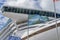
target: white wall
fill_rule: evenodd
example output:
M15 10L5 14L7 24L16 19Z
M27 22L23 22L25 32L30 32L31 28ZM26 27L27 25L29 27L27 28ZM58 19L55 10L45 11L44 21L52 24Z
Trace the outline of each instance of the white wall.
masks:
M56 28L51 30L50 30L40 34L34 36L29 39L30 40L57 40ZM60 37L60 32L59 30L59 39ZM60 27L58 29L60 30Z
M28 20L28 16L29 15L25 14L20 13L22 14L18 13L20 14L16 13L8 12L4 12L3 15L8 17L12 19L12 20L18 22L16 23L24 22Z

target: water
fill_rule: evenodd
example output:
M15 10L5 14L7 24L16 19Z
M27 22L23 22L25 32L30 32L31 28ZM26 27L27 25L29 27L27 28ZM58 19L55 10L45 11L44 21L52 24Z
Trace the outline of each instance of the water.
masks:
M3 16L0 12L0 30L1 30L9 24L12 20L7 17Z
M0 0L0 10L1 8L6 1L7 0Z
M14 36L10 36L8 40L21 40L21 38L19 37Z

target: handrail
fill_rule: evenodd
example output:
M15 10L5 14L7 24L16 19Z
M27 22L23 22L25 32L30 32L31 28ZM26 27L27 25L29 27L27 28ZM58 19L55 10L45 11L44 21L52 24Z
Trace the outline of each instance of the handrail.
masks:
M29 35L22 38L22 40L28 39L26 38L29 37L29 38L38 34L45 32L54 28L56 28L55 24L53 25L48 27L42 28L44 29L39 29L39 30ZM60 25L60 20L57 25L58 25L59 28ZM16 30L16 27L15 29L14 27L12 32ZM20 28L19 25L18 27ZM54 22L54 21L53 20L53 22ZM20 26L21 26L21 25L20 24Z
M36 28L39 25L39 27L42 27L45 26L46 24L42 24L42 25L38 24L37 25L35 24L35 25L31 25L28 27L28 24L27 23L23 23L23 24L19 25L18 26L20 30L19 31L25 30L26 29ZM56 21L54 20L47 22L47 24L50 24ZM60 20L60 18L59 19L57 19L58 22ZM28 27L28 28L27 28Z
M45 32L52 29L56 28L56 27L55 23L54 25L44 28L33 33L27 36L26 36L23 38L21 39L23 40L27 39L29 36L29 38L35 35ZM60 24L60 23L57 24L59 28Z

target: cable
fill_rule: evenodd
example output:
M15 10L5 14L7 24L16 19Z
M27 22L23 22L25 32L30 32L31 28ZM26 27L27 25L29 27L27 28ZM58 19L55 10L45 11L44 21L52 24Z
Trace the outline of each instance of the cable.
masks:
M57 39L58 40L59 40L58 28L57 25L58 27L57 22L56 18L57 20L56 15L56 7L55 2L53 2L54 10L55 14L53 15L55 15L56 27ZM55 0L55 1L56 1L57 0Z

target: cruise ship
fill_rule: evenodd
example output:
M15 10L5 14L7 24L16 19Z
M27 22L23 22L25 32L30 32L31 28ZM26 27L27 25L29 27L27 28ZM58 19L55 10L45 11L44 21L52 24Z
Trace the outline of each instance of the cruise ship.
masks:
M17 36L21 38L21 40L59 40L60 38L59 37L60 37L60 34L59 35L60 31L59 30L60 30L60 12L57 11L56 13L55 10L53 10L54 9L51 5L53 4L47 6L51 6L52 8L49 7L48 8L46 7L44 8L44 7L35 7L35 6L31 6L32 4L30 3L31 5L30 5L31 7L29 7L29 5L26 4L23 5L23 3L22 4L19 2L19 0L18 0L18 3L17 0L13 0L13 1L12 0L7 1L6 3L3 5L2 10L4 16L5 16L12 19L14 21L12 23L14 23L11 29L4 37L2 35L1 40L8 40L10 33L12 36ZM30 1L27 0L28 1L24 0L24 1L26 1L26 3L31 1L31 0ZM52 2L48 0L48 2ZM36 20L40 20L36 22ZM41 3L42 4L43 2L41 1L42 3ZM45 0L47 2L47 0ZM16 34L14 35L14 33ZM32 15L30 16L30 15ZM31 17L33 17L31 18ZM14 26L14 25L16 25ZM39 1L40 1L40 0ZM22 1L21 2L22 2ZM33 1L32 1L33 2ZM34 1L35 2L35 1ZM25 3L25 2L24 2ZM38 5L37 5L38 6ZM42 8L42 9L41 9ZM46 9L47 9L47 10ZM15 23L14 22L15 22Z

